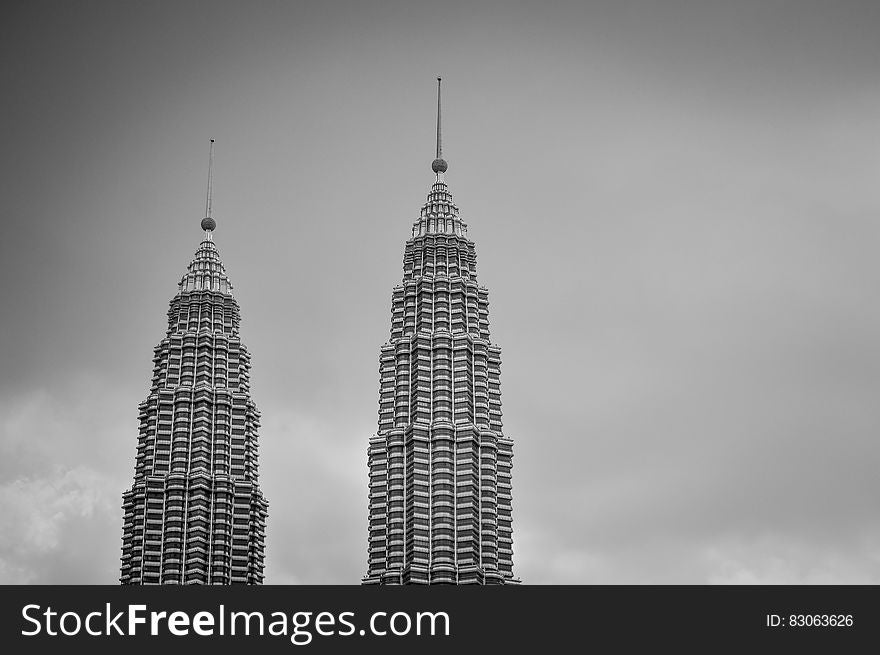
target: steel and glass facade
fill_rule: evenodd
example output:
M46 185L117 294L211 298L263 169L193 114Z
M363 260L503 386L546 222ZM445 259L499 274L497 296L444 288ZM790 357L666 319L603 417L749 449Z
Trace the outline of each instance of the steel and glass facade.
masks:
M477 282L475 249L444 178L446 163L441 159L438 141L438 159L433 163L436 179L405 246L402 283L393 289L390 340L381 348L379 360L380 387L378 431L368 442L369 512L368 564L364 584L515 584L512 557L512 441L503 435L500 384L501 349L489 340L488 291Z
M124 524L120 582L124 584L256 584L263 583L265 525L268 507L258 484L258 443L259 413L250 396L250 355L239 335L240 311L211 233L215 223L211 219L196 253L169 306L167 334L154 349L152 381L148 397L139 405L139 426L134 483L123 495Z

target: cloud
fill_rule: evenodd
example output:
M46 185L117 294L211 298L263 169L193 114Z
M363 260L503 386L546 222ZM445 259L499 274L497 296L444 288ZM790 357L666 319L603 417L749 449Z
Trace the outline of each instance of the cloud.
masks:
M111 479L85 467L66 470L59 468L52 474L37 478L19 478L0 486L0 579L6 583L30 583L99 582L96 578L88 578L108 566L98 558L111 556L112 549L102 542L109 524L117 522L122 517L113 498L117 490Z
M634 529L630 539L611 544L586 541L558 541L549 533L525 531L518 538L517 562L525 582L550 584L880 584L880 522L870 528L848 530L830 539L818 540L813 537L784 530L767 529L758 534L748 535L737 529L726 532L714 532L701 536Z
M880 525L876 525L871 534L846 534L849 548L845 549L827 548L824 544L769 535L749 540L739 538L731 539L704 549L701 564L706 568L706 581L713 584L880 584Z
M339 416L321 418L302 412L276 408L271 414L265 411L261 434L261 485L270 503L267 527L267 561L266 582L272 584L298 583L313 584L357 584L365 572L367 540L367 491L366 446L370 433L367 426L354 424Z
M53 15L22 9L17 51L40 41L44 57L5 60L10 114L2 207L0 361L1 580L113 582L118 574L121 493L132 481L138 414L174 285L197 244L207 139L218 135L218 241L242 306L242 337L254 355L254 400L263 412L261 482L270 504L267 528L267 582L357 583L365 569L367 508L366 446L376 418L376 354L388 332L390 288L400 280L403 244L429 184L434 52L416 46L446 26L453 41L444 51L451 185L477 245L480 281L489 286L492 336L503 348L504 432L516 442L513 478L515 569L526 583L877 580L880 359L878 172L877 4L812 3L792 31L789 6L767 2L756 12L728 2L696 11L685 2L620 12L617 4L575 3L550 13L527 5L503 12L432 6L410 10L304 11L290 2L267 12L175 10L176 35L165 34L163 11Z
M134 421L122 417L128 399L125 392L90 375L78 375L66 384L19 393L0 400L3 419L0 430L0 583L113 583L117 580L121 537L121 494L128 479L135 442Z

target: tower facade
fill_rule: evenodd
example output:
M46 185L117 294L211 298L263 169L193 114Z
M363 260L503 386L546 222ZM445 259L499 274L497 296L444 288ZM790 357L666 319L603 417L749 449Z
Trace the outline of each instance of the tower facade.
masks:
M440 127L440 81L438 77L437 152L432 167L436 178L404 249L402 282L392 290L391 339L381 348L379 360L380 386L378 430L368 446L369 492L368 564L364 584L517 584L512 568L512 441L503 435L500 388L501 349L489 341L488 290L477 283L475 247L444 178L448 166L442 155Z
M259 413L250 396L250 355L239 335L240 311L212 235L217 223L212 216L212 139L206 215L200 224L205 234L169 306L167 334L154 349L152 381L148 397L139 406L139 426L134 483L123 495L124 524L120 582L126 584L259 584L263 582L265 524L268 506L258 485L258 442Z

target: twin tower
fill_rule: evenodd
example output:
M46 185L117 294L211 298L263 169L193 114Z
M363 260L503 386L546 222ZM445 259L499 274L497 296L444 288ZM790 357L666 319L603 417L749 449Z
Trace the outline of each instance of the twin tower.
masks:
M500 388L500 348L489 341L488 290L477 283L475 249L444 177L448 167L441 148L440 81L438 77L437 152L431 167L436 177L405 247L402 282L392 290L391 338L380 350L379 428L368 444L369 494L368 559L363 584L518 584L512 569L512 441L503 435ZM154 350L151 392L139 406L139 426L134 483L123 495L124 515L121 584L262 584L267 506L258 478L258 431L261 417L249 393L250 353L239 337L240 311L213 238L212 185L213 144L212 140L203 238L170 304L167 333Z

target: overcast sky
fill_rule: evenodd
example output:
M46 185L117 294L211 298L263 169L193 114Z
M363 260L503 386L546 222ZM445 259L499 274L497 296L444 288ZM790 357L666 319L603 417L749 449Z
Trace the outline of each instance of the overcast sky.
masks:
M0 582L115 583L119 573L122 491L132 483L139 403L148 393L153 348L165 335L167 305L201 238L209 138L215 138L215 238L242 307L242 338L253 353L252 395L261 411L261 484L269 503L266 580L270 583L358 583L366 567L367 441L376 428L379 348L389 337L391 289L401 280L404 243L432 182L436 75L444 76L444 142L449 184L478 248L480 282L489 288L492 340L501 346L505 434L514 440L514 570L527 583L880 583L880 71L880 5L876 2L411 2L8 3L0 29Z

